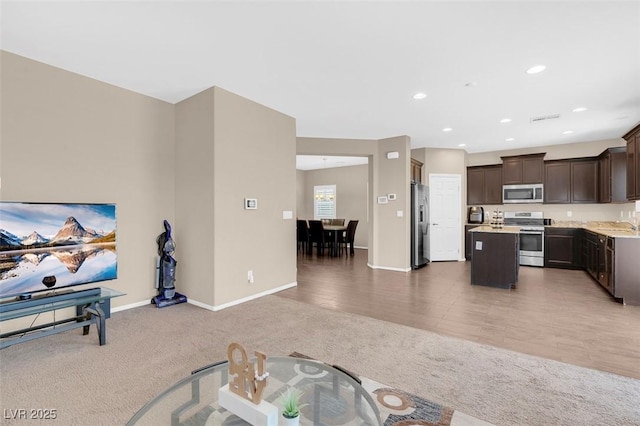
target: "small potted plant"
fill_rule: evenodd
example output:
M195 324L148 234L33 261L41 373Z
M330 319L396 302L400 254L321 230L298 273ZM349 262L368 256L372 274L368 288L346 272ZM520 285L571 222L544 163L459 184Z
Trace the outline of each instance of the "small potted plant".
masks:
M300 399L303 393L294 388L290 387L280 395L280 400L283 406L282 413L285 420L284 425L287 426L297 426L299 423L300 410L308 404L300 404Z

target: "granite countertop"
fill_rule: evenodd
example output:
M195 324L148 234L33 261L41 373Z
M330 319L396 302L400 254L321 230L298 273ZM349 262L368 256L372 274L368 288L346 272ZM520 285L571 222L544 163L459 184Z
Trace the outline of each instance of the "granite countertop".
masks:
M545 228L579 228L588 230L605 236L617 238L636 238L640 239L640 232L632 229L632 224L626 222L604 221L591 221L587 222L579 221L555 221L552 225L545 226ZM518 233L521 228L517 226L506 226L502 228L493 228L488 224L483 224L469 230L472 232L490 232L513 233ZM466 224L469 225L477 225L475 224Z
M564 228L581 228L603 235L616 238L640 238L640 233L637 231L632 229L632 224L625 222L597 221L584 222L578 221L557 221L547 227Z
M476 227L469 230L469 232L479 232L498 233L517 234L521 231L519 226L505 226L501 228L494 228L489 225L482 225Z

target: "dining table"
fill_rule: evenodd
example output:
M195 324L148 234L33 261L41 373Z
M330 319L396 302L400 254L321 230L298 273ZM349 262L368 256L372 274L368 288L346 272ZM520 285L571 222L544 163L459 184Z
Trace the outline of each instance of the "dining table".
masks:
M323 225L324 231L328 236L332 243L330 251L330 255L333 257L339 256L339 235L343 235L347 229L347 225Z

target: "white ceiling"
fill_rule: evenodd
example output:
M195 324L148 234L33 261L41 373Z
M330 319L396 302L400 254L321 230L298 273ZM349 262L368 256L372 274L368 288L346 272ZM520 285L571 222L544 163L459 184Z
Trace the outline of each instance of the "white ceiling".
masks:
M378 139L406 134L411 137L412 147L463 148L472 153L487 151L618 138L640 121L640 1L450 1L281 2L161 1L121 2L4 1L1 6L1 49L173 103L215 85L295 117L298 136L340 138ZM560 119L531 124L529 118L560 113ZM535 64L546 64L545 72L529 76L524 70ZM429 96L417 101L411 96L420 90ZM576 106L589 108L585 112L571 112ZM500 124L502 118L510 118L512 122Z

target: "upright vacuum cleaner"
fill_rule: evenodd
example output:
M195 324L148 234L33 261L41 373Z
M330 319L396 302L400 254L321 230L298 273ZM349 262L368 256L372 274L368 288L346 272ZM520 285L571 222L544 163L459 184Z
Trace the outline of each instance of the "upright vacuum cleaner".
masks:
M177 261L172 257L175 251L175 245L171 235L171 227L168 221L164 220L164 224L165 232L161 233L156 240L158 247L158 257L156 265L156 275L155 286L158 291L158 295L154 296L150 302L154 304L159 308L186 302L187 297L175 291L175 273Z

